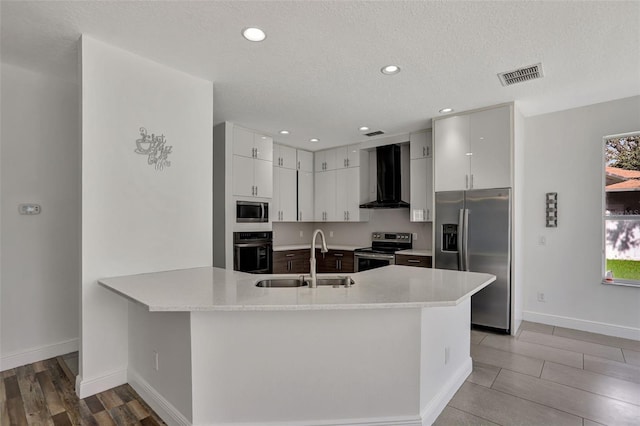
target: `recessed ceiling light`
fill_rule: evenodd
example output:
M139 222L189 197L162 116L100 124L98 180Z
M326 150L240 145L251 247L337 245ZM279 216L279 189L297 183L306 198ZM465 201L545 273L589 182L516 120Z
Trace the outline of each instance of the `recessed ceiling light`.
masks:
M312 138L308 141L313 142L319 142L319 139L317 138Z
M386 75L392 75L396 74L400 72L400 67L399 67L395 65L388 65L382 68L381 67L381 72Z
M263 41L266 37L266 35L263 30L253 27L248 27L250 28L246 28L242 31L242 35L248 40L254 42L258 42Z
M440 113L449 113L454 111L453 108L444 108L439 110Z
M288 135L290 132L287 130L281 130L279 133L283 135Z
M368 131L369 129L369 127L365 126L363 126L358 129L361 131Z

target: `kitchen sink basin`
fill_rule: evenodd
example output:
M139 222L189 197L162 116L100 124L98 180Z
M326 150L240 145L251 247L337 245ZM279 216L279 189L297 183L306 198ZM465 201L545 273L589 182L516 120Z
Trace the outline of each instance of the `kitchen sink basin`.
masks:
M326 286L341 287L339 286L349 287L353 285L354 281L349 277L318 277L317 280L317 286ZM307 285L310 283L310 279L305 277L305 282Z
M270 279L262 280L256 283L257 287L285 288L290 287L298 287L307 286L309 283L298 278L278 278L276 279Z

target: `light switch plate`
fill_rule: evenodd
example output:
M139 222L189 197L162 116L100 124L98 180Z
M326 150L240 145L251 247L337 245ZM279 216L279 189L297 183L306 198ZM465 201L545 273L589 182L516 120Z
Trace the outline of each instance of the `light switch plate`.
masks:
M19 204L18 209L20 214L23 215L36 215L41 213L41 206L38 204L26 203L24 204Z

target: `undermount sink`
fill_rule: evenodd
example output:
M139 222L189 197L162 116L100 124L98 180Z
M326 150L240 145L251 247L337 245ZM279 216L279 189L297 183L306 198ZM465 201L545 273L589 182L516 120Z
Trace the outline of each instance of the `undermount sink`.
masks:
M291 287L298 287L307 286L309 283L298 278L279 278L277 279L270 279L262 280L256 283L256 287L273 287L271 288L278 287L282 288Z
M340 286L348 287L352 286L355 282L349 277L321 277L317 279L317 286L325 286L342 287ZM305 283L309 284L310 280L307 278L305 278Z

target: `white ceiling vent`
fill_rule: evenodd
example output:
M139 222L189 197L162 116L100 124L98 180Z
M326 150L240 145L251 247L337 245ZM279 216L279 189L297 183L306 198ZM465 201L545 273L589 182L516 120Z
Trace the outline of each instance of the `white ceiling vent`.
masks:
M541 63L531 65L524 67L511 71L498 74L500 81L503 86L507 86L523 82L530 80L541 78L544 76Z
M371 137L380 135L384 134L384 132L380 130L376 131L374 131L367 133L365 133L366 136Z

